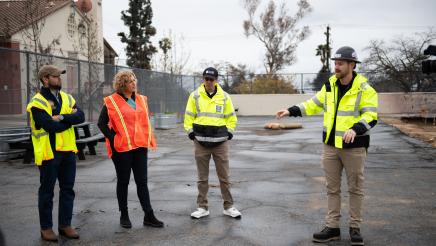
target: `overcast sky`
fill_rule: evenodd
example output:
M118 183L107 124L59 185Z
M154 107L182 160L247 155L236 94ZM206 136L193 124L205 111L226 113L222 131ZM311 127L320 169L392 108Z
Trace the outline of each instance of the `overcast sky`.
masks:
M324 34L327 24L331 26L331 37L333 51L342 46L349 45L356 49L360 60L368 55L364 51L370 40L377 39L391 40L399 35L410 36L417 32L427 31L430 26L436 28L436 0L431 0L341 0L308 0L314 10L299 23L309 26L311 30L311 35L299 45L297 52L298 62L282 71L288 73L298 73L302 72L315 73L321 68L320 58L315 56L315 49L319 44L326 43ZM242 22L248 17L239 0L152 0L153 15L153 24L156 28L158 33L153 39L153 43L156 47L158 40L170 31L178 36L183 35L185 39L184 48L190 52L189 66L191 72L198 72L202 71L201 63L207 61L227 61L233 64L242 63L259 73L264 73L263 60L264 49L260 42L253 36L246 38L243 31ZM128 0L103 1L103 28L104 36L117 52L121 59L125 59L124 45L117 35L119 31L128 31L120 17L120 11L128 9ZM286 0L287 6L291 13L295 13L297 0ZM262 1L267 4L267 0Z

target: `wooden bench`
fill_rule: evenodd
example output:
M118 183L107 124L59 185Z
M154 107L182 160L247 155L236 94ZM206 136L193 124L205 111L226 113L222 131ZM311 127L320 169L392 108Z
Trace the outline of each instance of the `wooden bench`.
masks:
M24 154L23 162L24 164L28 164L32 161L34 153L33 152L33 146L30 134L28 136L24 137L10 139L4 140L2 141L9 144L9 149L8 153L13 154L21 152Z
M103 134L99 132L98 128L93 124L89 122L85 122L74 126L76 137L76 143L78 151L78 156L79 160L86 160L84 150L87 145L89 152L90 155L96 155L95 147L99 141L104 143L105 139ZM95 133L96 134L91 134L91 132Z
M34 156L33 149L33 144L32 144L30 127L15 127L13 128L5 128L0 130L0 143L2 143L6 146L0 150L0 159L8 159L20 156L24 156L23 163L27 164L31 162ZM78 156L79 160L85 160L85 148L88 147L90 155L96 155L95 145L96 146L98 142L104 142L105 140L104 136L91 122L85 122L74 126L76 138L76 143L78 150ZM96 132L96 134L91 134L91 132Z
M2 160L6 160L18 157L24 156L23 163L30 163L32 159L33 155L33 145L31 141L31 133L29 127L25 126L26 127L19 127L3 128L0 132L0 142L2 145L0 153L0 157Z

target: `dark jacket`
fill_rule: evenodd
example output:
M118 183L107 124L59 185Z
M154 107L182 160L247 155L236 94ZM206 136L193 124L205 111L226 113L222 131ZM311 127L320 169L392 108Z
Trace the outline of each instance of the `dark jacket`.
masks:
M36 128L39 129L43 128L47 132L49 133L50 143L53 151L56 145L55 140L55 133L64 131L68 129L73 125L83 123L85 119L84 112L76 105L73 106L73 108L77 109L77 112L70 114L63 114L64 119L59 122L53 120L51 116L59 115L62 104L62 99L60 95L56 98L47 87L42 87L40 91L41 95L46 99L53 102L52 115L49 115L46 111L33 107L31 110L33 118L34 119Z

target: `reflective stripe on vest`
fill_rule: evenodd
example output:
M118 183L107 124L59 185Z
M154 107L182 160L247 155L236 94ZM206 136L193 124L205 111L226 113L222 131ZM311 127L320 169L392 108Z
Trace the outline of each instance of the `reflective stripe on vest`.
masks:
M227 140L229 138L227 137L207 137L199 136L195 136L196 139L201 142L222 142Z
M201 113L200 109L199 100L200 95L199 94L198 90L196 90L193 97L195 101L196 111L197 109L197 116L202 117L200 116L219 118L226 118L232 116L233 115L229 115L226 117L222 114L208 113ZM222 112L225 112L226 105L228 98L228 97L227 93L223 91L224 95L224 101L223 108Z
M136 105L135 109L127 102L123 96L117 93L115 93L104 98L105 107L107 107L109 119L109 128L114 130L116 133L113 142L113 146L117 152L127 152L139 148L149 148L156 149L156 144L150 123L150 119L148 116L149 110L147 104L146 97L136 93L135 101ZM106 138L106 145L108 156L112 158L112 149L110 140Z
M121 122L126 135L127 140L129 149L132 149L130 138L124 119L118 106L115 102L111 94L109 97L109 98L114 106L115 110L116 110L118 115Z
M36 138L36 139L40 139L38 138L45 136L50 134L47 132L43 132L36 134L33 132L32 131L32 136Z
M138 99L140 98L140 100L142 103L145 110L145 112L147 116L147 123L149 127L148 128L148 142L147 146L150 146L151 138L152 131L151 130L150 120L148 114L149 116L148 112L148 108L147 105L146 105L143 97L141 96L139 96Z

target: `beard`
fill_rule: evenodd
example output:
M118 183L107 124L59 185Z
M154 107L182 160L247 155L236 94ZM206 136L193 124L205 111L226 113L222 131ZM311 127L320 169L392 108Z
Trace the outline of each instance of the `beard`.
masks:
M345 76L343 73L339 72L337 72L336 75L337 78L340 79L344 78Z
M348 75L349 71L348 69L344 69L342 70L335 70L335 74L338 79L342 79L346 77Z
M58 84L49 83L48 85L50 89L55 90L61 90L62 86L60 82L59 86Z

